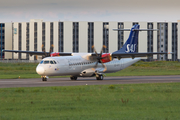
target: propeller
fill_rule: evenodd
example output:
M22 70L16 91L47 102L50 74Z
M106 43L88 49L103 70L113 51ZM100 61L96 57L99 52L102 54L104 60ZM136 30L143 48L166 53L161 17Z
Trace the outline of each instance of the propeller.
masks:
M46 52L45 49L44 45L42 43L42 51L44 52L43 59L44 57L48 57L52 54L51 53L53 50L54 45L53 44L50 46L49 53Z
M54 46L53 43L50 47L49 53L48 55L49 57L52 51L53 53L53 48Z
M101 50L100 54L98 54L93 44L92 49L94 49L94 53L95 51L97 61L95 65L95 67L94 71L97 67L98 63L101 63L104 69L103 71L104 73L107 69L106 65L103 63L101 59L105 58L107 57L102 57L103 49L103 48L107 48L106 47L104 44Z

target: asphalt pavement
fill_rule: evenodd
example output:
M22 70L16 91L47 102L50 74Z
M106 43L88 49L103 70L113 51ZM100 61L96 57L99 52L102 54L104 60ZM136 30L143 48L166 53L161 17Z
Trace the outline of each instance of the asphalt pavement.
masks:
M46 81L41 81L41 78L27 79L0 79L0 88L18 87L37 87L54 86L69 86L86 85L97 85L114 84L132 84L149 83L167 83L176 82L180 82L180 75L174 75L172 76L134 76L116 77L104 77L104 80L96 80L96 78L95 77L79 78L78 79L78 80L73 81L68 78L50 78Z

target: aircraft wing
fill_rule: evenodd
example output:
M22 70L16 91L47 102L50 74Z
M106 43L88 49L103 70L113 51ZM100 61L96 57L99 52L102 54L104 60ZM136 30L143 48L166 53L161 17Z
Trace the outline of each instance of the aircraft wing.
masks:
M111 55L112 57L125 58L129 58L142 57L146 57L154 55L165 54L171 54L167 52L152 52L146 53L148 52L144 53L138 53L134 52L136 53L112 53Z
M113 53L110 55L114 58L129 58L142 57L146 57L154 55L165 54L171 54L173 53L163 52L152 52L146 53L148 52L144 53L136 53L138 52L132 53L124 53L116 52L118 53ZM94 53L92 53L91 56L98 56ZM100 55L99 52L98 55ZM108 54L110 54L109 52Z
M40 56L47 54L49 54L49 52L37 51L28 51L14 50L1 50L4 52L8 52L21 53L26 53L32 55L42 55ZM71 53L58 52L58 55L63 56L70 56L73 54Z

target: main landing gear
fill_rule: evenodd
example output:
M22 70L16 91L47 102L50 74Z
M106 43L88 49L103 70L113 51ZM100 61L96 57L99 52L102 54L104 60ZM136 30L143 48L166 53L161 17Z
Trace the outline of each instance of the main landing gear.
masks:
M47 81L47 78L49 77L45 76L41 76L42 80L43 81Z
M104 76L102 75L96 75L96 80L103 80Z
M97 80L103 80L104 76L101 74L97 74L96 77ZM77 76L70 76L70 79L73 80L77 80Z
M77 77L75 76L70 76L70 79L73 80L77 80Z

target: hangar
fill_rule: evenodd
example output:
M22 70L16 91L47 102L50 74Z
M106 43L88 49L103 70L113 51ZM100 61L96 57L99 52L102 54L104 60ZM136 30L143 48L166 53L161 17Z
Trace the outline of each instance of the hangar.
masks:
M113 52L121 48L124 43L127 39L129 35L129 31L112 31L116 28L121 29L129 29L135 24L139 24L141 29L157 29L160 31L144 31L139 33L138 47L137 52L173 52L173 54L163 55L155 55L152 57L145 57L141 59L148 60L157 60L180 61L180 36L177 35L180 34L180 21L174 22L121 22L113 21L107 22L97 21L93 22L83 21L76 22L70 21L63 21L45 22L41 19L31 19L30 22L20 22L0 23L0 49L12 50L35 51L42 51L42 43L45 47L46 51L49 51L51 43L54 45L53 52L87 52L91 53L93 51L91 46L94 45L97 51L101 52L100 50L104 44L108 47L103 52ZM27 54L6 53L0 52L1 56L1 59L8 59L31 60L35 60L40 59L35 56L31 56Z

